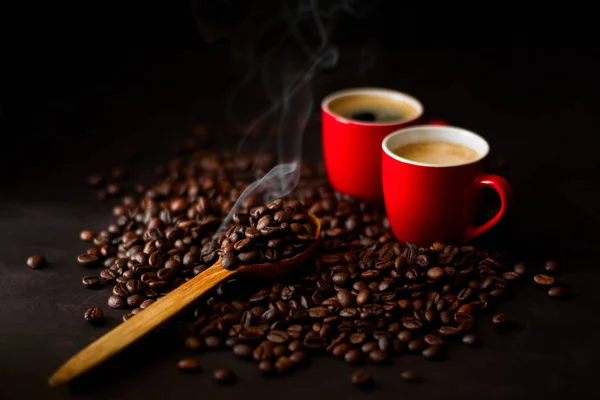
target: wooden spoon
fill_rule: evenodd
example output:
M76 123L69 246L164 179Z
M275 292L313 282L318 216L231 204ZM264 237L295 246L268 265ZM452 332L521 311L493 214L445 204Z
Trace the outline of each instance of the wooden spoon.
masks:
M169 293L138 314L113 329L86 347L63 364L49 379L49 386L56 386L66 383L114 355L169 319L201 296L224 280L229 279L236 275L269 278L287 274L304 263L312 254L316 248L321 228L320 221L315 215L309 215L316 227L315 239L306 250L290 258L278 262L247 265L243 265L235 270L227 270L223 268L220 257L215 264L198 275Z

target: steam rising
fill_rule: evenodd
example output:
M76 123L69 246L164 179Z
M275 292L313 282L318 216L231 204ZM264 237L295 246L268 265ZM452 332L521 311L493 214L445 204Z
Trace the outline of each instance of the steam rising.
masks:
M213 22L206 19L206 12L201 11L202 2L195 3L199 31L209 43L225 37L231 49L235 61L244 67L245 73L230 98L226 110L226 119L240 123L240 117L236 112L237 104L247 109L248 97L245 92L253 93L253 84L260 81L262 90L268 98L269 106L247 125L236 147L237 153L246 153L251 133L258 132L266 121L276 120L278 128L276 137L277 165L247 187L224 220L218 232L222 231L229 223L232 216L248 196L258 197L264 203L289 194L298 184L300 177L303 135L313 108L312 80L321 70L334 68L340 58L337 49L331 44L330 35L335 21L342 12L352 12L355 0L335 1L304 0L290 1L282 0L278 2L258 2L262 9L243 10L244 19L236 24L236 29L216 28ZM230 7L231 12L235 11L230 1L222 0L224 9ZM261 147L266 147L273 138L265 138ZM214 6L218 1L210 0ZM234 17L228 16L227 21Z

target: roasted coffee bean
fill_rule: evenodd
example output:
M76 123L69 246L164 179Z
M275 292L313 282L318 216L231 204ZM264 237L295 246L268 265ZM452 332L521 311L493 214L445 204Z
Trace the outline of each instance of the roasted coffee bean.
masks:
M462 338L462 343L463 343L469 346L476 346L478 343L478 338L473 334L464 334Z
M218 336L207 336L205 339L205 343L206 347L213 349L216 349L221 347L223 343L222 339Z
M112 308L119 309L125 308L126 304L126 302L123 297L117 295L113 295L109 297L108 302L108 306Z
M118 276L118 274L117 273L113 271L108 269L105 269L100 272L100 277L106 281L107 283L111 283L115 281Z
M127 289L125 284L121 283L119 283L113 287L112 292L113 295L118 296L125 297L129 295L129 293Z
M93 240L94 236L93 232L90 230L82 230L79 236L82 241L88 241L88 242Z
M104 314L101 308L97 307L93 307L95 308L88 308L84 313L84 319L88 322L93 325L102 325L104 322Z
M363 371L355 371L351 376L351 381L354 386L362 390L372 389L374 385L374 381L372 376L370 373Z
M442 268L438 267L434 267L427 270L427 278L433 280L437 280L443 277L444 275L444 271Z
M266 376L272 375L274 373L275 369L275 368L272 362L268 360L263 360L258 363L258 368L261 373L262 374Z
M388 355L385 351L378 349L374 350L369 353L369 358L374 362L380 364L385 364L390 362L390 359Z
M85 287L90 288L94 288L98 287L100 283L100 279L98 277L94 276L87 276L83 278L82 279L82 283Z
M424 341L429 345L436 345L440 346L445 344L443 338L436 334L428 334L424 336Z
M493 315L492 320L494 327L500 331L505 331L511 328L512 326L512 321L510 321L508 317L503 313L498 313Z
M563 298L565 295L565 291L563 287L561 286L552 286L548 291L548 295L549 297L558 299L559 298Z
M527 271L526 266L524 263L518 263L513 267L513 271L521 276L526 274Z
M155 300L151 299L147 299L141 303L139 307L142 309L144 309L146 308L155 302Z
M140 280L134 279L129 279L125 285L127 290L130 294L136 294L142 292L144 288L144 284Z
M375 342L365 342L361 347L362 352L365 353L369 353L379 348L378 344Z
M284 345L276 345L273 349L273 356L276 358L287 356L289 352L286 346Z
M284 375L288 374L292 372L294 368L294 363L286 356L281 356L275 361L274 365L279 374Z
M359 291L356 297L356 303L360 306L362 306L367 303L370 299L371 292L368 289L364 289Z
M220 369L215 369L213 372L213 379L220 385L230 385L234 383L237 379L237 378L233 372L233 371L228 368L218 368Z
M397 335L397 339L403 342L408 343L412 338L412 331L408 330L401 330Z
M546 273L555 275L556 274L560 272L559 265L556 260L547 260L544 265L544 269Z
M243 343L233 346L233 352L237 357L244 358L248 358L252 356L253 350L251 346L248 344Z
M288 350L292 353L294 353L304 349L304 345L302 341L298 340L292 340L288 345Z
M422 380L420 376L416 373L412 371L408 370L401 372L401 377L405 382L416 383L421 382Z
M198 337L194 336L190 336L184 339L184 346L188 351L193 352L197 352L201 350L204 346L204 344Z
M367 337L365 333L361 332L357 332L359 333L354 333L350 335L349 340L350 343L354 345L362 345L365 341Z
M353 306L354 298L351 293L347 290L342 289L337 292L337 300L338 300L341 307L346 308Z
M296 351L291 354L290 353L289 359L297 366L304 366L308 364L308 356L306 352L302 351Z
M270 360L273 356L273 350L274 346L271 342L267 341L262 341L253 351L253 357L256 361L265 360Z
M128 306L131 308L136 308L141 306L141 305L146 299L147 298L142 295L138 294L133 294L135 295L128 296L126 301Z
M555 284L556 282L556 278L550 275L544 274L537 274L539 275L535 275L533 279L536 284L540 286L551 286Z
M412 340L408 342L407 347L408 350L413 353L417 353L420 352L423 347L424 343L423 339L418 338Z
M349 364L354 365L358 365L364 363L364 353L359 350L355 349L352 349L347 352L346 352L344 356L344 360Z
M343 343L338 345L333 348L332 355L339 358L344 357L346 353L352 349L351 345L347 343Z
M97 263L99 259L98 256L94 255L86 254L82 254L77 257L77 261L80 265L85 266L93 266Z
M455 327L449 326L441 326L438 330L439 334L443 336L454 336L458 335L461 331L460 329Z
M280 330L271 330L267 335L267 340L268 340L273 343L278 344L282 344L288 342L290 339L290 337L286 331Z
M443 353L444 355L443 348L440 346L435 345L425 348L422 352L423 357L429 360L439 360L443 357Z
M178 362L178 367L179 371L186 373L198 373L202 371L202 368L200 364L197 360L193 359L183 359Z

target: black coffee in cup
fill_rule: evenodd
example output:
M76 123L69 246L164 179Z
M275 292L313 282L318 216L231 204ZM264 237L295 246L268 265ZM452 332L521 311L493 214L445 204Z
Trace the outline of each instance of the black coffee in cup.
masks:
M382 123L397 122L414 119L419 116L420 111L411 104L395 98L382 95L362 94L349 94L333 100L329 103L329 109L334 113L351 120L366 122Z

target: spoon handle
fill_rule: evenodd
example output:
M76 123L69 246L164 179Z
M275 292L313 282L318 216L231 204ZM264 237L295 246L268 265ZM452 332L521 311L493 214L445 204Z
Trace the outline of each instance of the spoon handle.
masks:
M55 386L65 383L109 358L166 321L223 280L234 275L236 271L225 270L222 266L219 259L217 263L169 293L143 311L119 325L86 347L63 364L49 379L49 386Z

